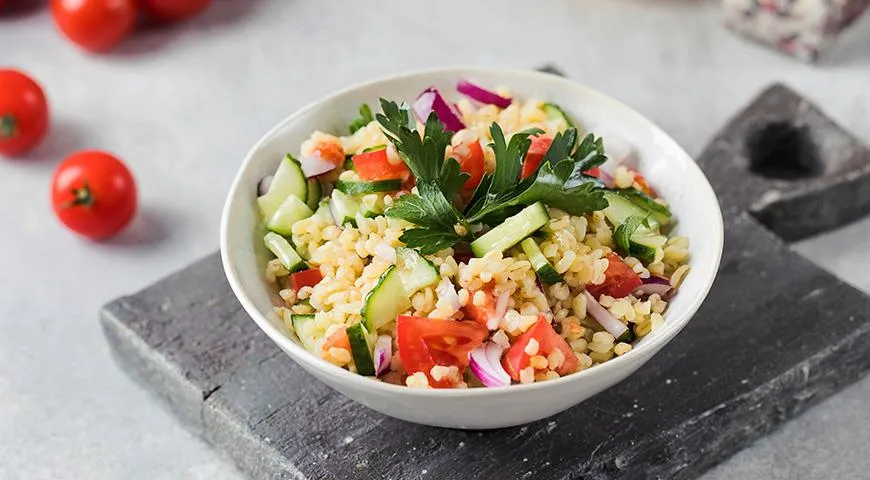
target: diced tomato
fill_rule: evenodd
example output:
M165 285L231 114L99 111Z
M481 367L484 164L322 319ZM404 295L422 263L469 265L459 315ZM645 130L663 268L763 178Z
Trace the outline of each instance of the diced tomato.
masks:
M482 179L484 173L485 157L480 143L476 140L457 145L453 149L453 154L459 162L461 171L471 174L469 178L462 187L469 190L476 188Z
M323 279L319 269L307 269L290 275L291 288L298 292L304 286L313 287Z
M552 144L552 138L544 135L532 137L532 141L522 166L521 174L521 178L526 178L530 176L535 172Z
M376 181L390 179L407 179L410 172L407 166L399 159L396 164L390 162L388 158L387 149L384 149L362 153L354 156L353 159L354 167L361 179L372 181Z
M608 295L615 298L621 298L627 296L643 283L640 278L616 253L611 253L607 257L609 263L605 273L605 281L599 285L588 284L586 287L590 294L597 298L604 294Z
M325 140L317 142L313 149L315 154L319 154L319 157L337 166L341 166L345 160L345 153L343 147L337 140L333 141L327 141Z
M346 332L346 327L342 326L339 330L327 337L323 345L323 350L326 351L333 347L343 348L349 350L350 350L350 344L349 339Z
M601 171L599 167L593 167L593 168L586 171L585 174L598 178L602 177L601 176Z
M467 365L469 352L481 345L488 334L487 329L474 322L434 319L409 316L397 316L397 342L400 358L408 374L423 372L428 376L430 385L436 388L450 388L450 383L445 379L436 382L431 376L430 370L436 365L449 366L457 366L461 373Z
M657 196L655 191L651 187L643 175L639 173L635 172L635 177L634 182L639 186L641 191L654 198Z
M516 339L503 358L502 364L507 372L514 380L519 381L519 375L522 370L529 366L530 356L524 351L531 339L535 339L539 344L538 355L548 356L557 349L562 352L564 359L562 363L556 370L562 376L573 372L577 369L579 362L568 343L555 331L545 316L539 315L537 322L524 333Z
M491 286L488 286L481 290L485 296L485 303L481 306L474 305L473 300L475 293L476 292L470 293L468 301L465 307L463 308L465 313L470 319L474 320L483 326L488 328L487 323L495 314L496 306L496 299Z

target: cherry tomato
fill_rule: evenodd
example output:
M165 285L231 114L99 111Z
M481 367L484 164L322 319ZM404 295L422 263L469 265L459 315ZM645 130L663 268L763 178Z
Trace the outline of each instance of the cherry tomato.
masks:
M527 152L526 157L523 163L521 173L521 178L526 178L530 176L535 172L552 144L552 138L544 135L541 135L532 137L532 142Z
M47 101L42 89L34 80L22 72L14 70L0 70L0 155L15 156L25 153L39 143L48 129L49 117Z
M469 352L481 345L488 334L488 330L475 322L434 319L400 315L397 319L397 342L400 358L408 373L423 372L429 379L429 385L438 388L450 388L450 384L446 379L434 380L430 374L431 368L437 365L448 366L458 366L461 372L467 366Z
M407 179L410 174L408 167L400 160L395 164L389 161L387 149L383 149L361 153L353 157L354 168L361 179L375 181L391 179Z
M473 190L478 186L482 179L484 173L485 159L483 151L479 142L475 140L456 145L453 149L453 153L460 165L461 171L471 174L469 178L462 187L467 190Z
M572 373L578 368L579 361L566 341L555 331L545 316L539 315L537 322L515 340L504 356L502 364L509 375L516 381L520 381L520 372L528 366L531 357L524 351L531 339L535 339L539 344L538 355L547 356L557 349L562 352L564 359L562 363L556 370L561 376Z
M322 350L327 351L333 347L343 348L350 351L350 343L349 338L346 332L346 327L342 326L341 328L331 335L327 337L323 345Z
M614 253L607 254L608 263L608 267L605 272L605 281L599 285L589 284L586 287L590 294L597 298L604 294L608 295L615 298L621 298L630 294L638 287L642 284L642 280L619 256Z
M593 167L593 168L583 173L600 179L601 177L601 171L599 167Z
M55 213L59 220L70 229L86 237L93 239L103 239L118 233L129 224L135 213L137 205L137 191L134 178L126 166L117 158L107 153L98 151L84 151L69 156L58 167L52 181L52 202Z
M474 292L469 295L469 299L466 305L463 309L466 315L486 328L489 321L495 314L497 301L491 287L487 286L482 291L485 296L484 304L479 306L475 305L472 300L476 292Z
M304 286L312 287L318 284L323 278L319 270L320 269L307 269L290 275L291 288L297 292Z
M137 14L136 0L52 0L51 7L53 18L58 29L70 40L86 50L93 52L100 52L105 51L116 45L130 33L134 25Z
M210 6L212 0L141 0L142 7L149 17L160 22L176 22L189 19L197 15Z

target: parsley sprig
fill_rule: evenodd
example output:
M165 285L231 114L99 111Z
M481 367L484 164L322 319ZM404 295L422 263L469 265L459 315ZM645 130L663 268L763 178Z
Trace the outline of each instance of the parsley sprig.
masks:
M453 133L446 131L434 112L427 118L422 133L418 131L409 110L387 100L381 99L382 112L375 117L405 163L416 178L416 193L404 195L386 212L387 216L403 219L416 225L403 233L400 240L410 247L419 249L424 254L434 253L462 241L471 241L470 224L481 224L494 226L526 206L539 201L549 206L577 215L606 208L602 182L584 173L605 161L602 140L590 134L577 146L577 131L573 127L556 135L536 171L525 179L520 178L522 165L531 143L530 137L543 132L537 128L514 133L508 143L498 123L491 124L490 132L493 141L490 145L495 154L496 169L484 176L463 213L456 208L454 201L469 175L462 172L457 159L444 157Z

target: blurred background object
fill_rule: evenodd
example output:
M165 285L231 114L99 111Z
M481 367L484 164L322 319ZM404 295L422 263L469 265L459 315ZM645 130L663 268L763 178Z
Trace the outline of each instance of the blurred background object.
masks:
M734 31L772 47L786 54L811 62L816 61L822 53L830 48L838 38L870 5L870 0L722 0L726 25Z

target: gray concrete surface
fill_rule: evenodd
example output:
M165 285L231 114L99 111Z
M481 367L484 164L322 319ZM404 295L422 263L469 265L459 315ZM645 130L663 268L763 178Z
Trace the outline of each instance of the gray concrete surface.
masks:
M444 1L424 7L413 1L329 2L274 0L216 0L211 10L196 21L173 28L140 32L114 54L85 56L56 35L46 9L0 22L0 64L25 68L44 84L53 106L54 132L30 159L0 162L0 240L4 247L0 262L6 277L0 292L0 478L174 479L181 478L235 479L238 474L199 440L189 434L111 363L96 317L97 309L108 299L134 291L216 248L219 214L225 192L242 156L266 129L298 107L333 90L361 80L405 70L459 64L529 67L549 62L559 65L568 75L625 101L658 123L694 154L724 121L768 82L783 80L813 100L863 140L870 141L870 18L860 22L834 54L816 67L798 63L736 38L720 27L716 1L570 0L548 2ZM869 380L865 379L709 473L706 478L859 478L870 465L866 454ZM80 148L103 148L123 156L135 171L141 190L142 212L132 228L114 241L97 245L68 235L52 218L47 194L52 169L65 154ZM870 259L866 254L870 219L800 244L796 248L865 291L870 291Z

